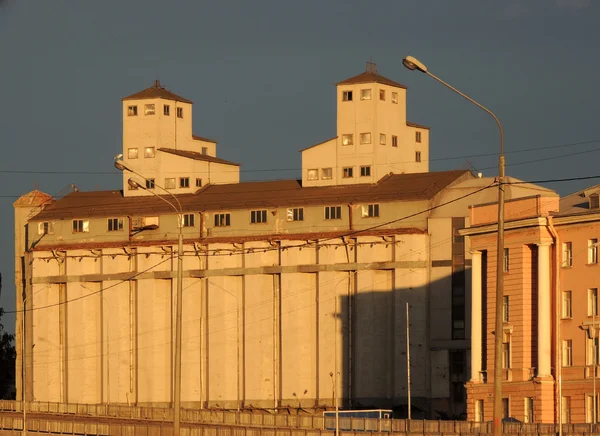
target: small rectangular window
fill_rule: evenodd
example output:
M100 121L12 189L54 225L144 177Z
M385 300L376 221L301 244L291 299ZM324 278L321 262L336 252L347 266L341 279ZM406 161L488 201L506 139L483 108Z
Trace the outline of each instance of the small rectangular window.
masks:
M349 145L353 145L353 135L351 134L346 134L342 135L342 145L346 146Z
M591 317L597 317L598 315L598 289L596 288L592 288L588 289L588 316Z
M141 226L146 228L151 227L158 228L159 224L159 217L157 216L150 216L146 217L142 217L141 222Z
M509 321L509 296L503 296L503 309L502 314L503 314L502 318L504 323L508 323Z
M195 186L198 188L202 187L202 179L200 178L196 178L195 181Z
M383 101L385 101L385 90L381 89L379 91L379 99Z
M396 92L392 92L391 95L391 100L393 104L397 104L398 102L398 93Z
M318 180L318 173L319 173L318 169L308 169L307 178L309 180Z
M365 218L379 217L379 204L369 204L367 205L363 205L362 208L362 217Z
M398 139L396 135L392 135L392 147L398 147Z
M510 333L504 333L503 335L502 352L502 368L510 368L511 366L511 337Z
M123 229L123 219L119 218L109 218L107 221L107 228L109 232L118 231L122 231Z
M138 115L137 106L133 105L135 106L128 106L128 116L136 116Z
M572 262L572 242L564 242L562 245L562 266L565 267L572 267L573 263Z
M303 208L288 208L287 211L287 221L303 221Z
M128 159L137 159L138 157L138 149L136 148L129 148L128 151Z
M352 178L353 176L353 167L344 167L343 170L343 178Z
M165 189L175 189L176 187L176 179L174 178L165 178Z
M187 214L183 214L182 218L181 219L181 225L184 227L194 227L195 223L195 214L191 213Z
M595 238L593 239L588 240L588 264L597 264L598 262L598 239Z
M89 221L87 220L77 219L79 220L73 220L73 233L89 232Z
M379 139L380 145L386 145L386 135L382 133L381 133L379 137L380 137L380 141Z
M251 222L252 224L261 223L266 223L267 221L267 211L265 210L254 210L252 211L251 212Z
M417 162L421 162L421 151L416 151L415 154L415 161Z
M230 226L231 222L230 213L215 213L214 218L214 223L215 227L221 227Z
M371 89L362 89L360 92L360 99L363 100L371 100Z
M362 177L366 177L371 176L371 166L361 166L360 169L360 176Z
M562 318L572 318L572 291L562 291Z
M509 272L509 248L504 248L503 265L503 271L505 272Z
M179 118L183 118L183 108L181 107L177 107L176 113L177 111L177 117Z
M144 152L144 157L147 158L154 158L155 156L155 147L145 147Z
M564 396L562 398L562 412L561 410L562 416L562 423L565 424L569 424L570 422L571 399L571 397L565 396Z
M325 214L325 218L326 220L330 220L341 219L341 206L326 206L324 210Z
M321 171L321 178L325 180L330 179L332 179L332 168L322 168Z
M600 197L598 194L594 193L589 196L589 208L592 209L599 209L600 207Z
M352 101L353 97L353 92L351 91L343 91L342 100L345 101Z
M38 235L54 234L54 222L39 222L38 225Z
M371 133L361 133L360 136L360 144L371 144Z
M182 188L189 188L189 177L183 177L179 178L179 187Z
M201 154L203 155L207 155L208 153L208 148L206 147L202 147L201 150Z
M145 104L144 107L144 115L155 115L155 105L153 104Z
M168 105L163 105L163 114L167 116L171 115L170 114L170 106Z
M485 421L484 414L484 400L475 400L475 422L483 422Z
M155 179L153 178L149 178L151 179L146 179L146 188L149 189L154 189L155 187Z
M572 366L572 341L573 340L569 339L567 340L563 340L562 343L562 365L563 367L567 367Z
M421 143L421 133L420 131L416 131L415 134L415 139L417 143Z

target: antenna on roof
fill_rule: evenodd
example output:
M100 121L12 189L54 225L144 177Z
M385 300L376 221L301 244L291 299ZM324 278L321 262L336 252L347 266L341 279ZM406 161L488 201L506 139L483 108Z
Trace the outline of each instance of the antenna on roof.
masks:
M371 56L368 62L366 62L366 72L371 73L377 74L378 73L377 68L377 64L373 62L372 63L372 58Z
M154 87L157 88L161 88L160 79L159 81L158 79L154 81Z
M38 182L36 179L34 182L34 190L38 190Z

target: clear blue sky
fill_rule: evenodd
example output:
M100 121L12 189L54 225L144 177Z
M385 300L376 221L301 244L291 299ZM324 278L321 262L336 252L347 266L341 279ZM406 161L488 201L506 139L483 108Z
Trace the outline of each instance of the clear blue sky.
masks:
M121 98L151 85L156 77L171 91L194 101L194 133L218 140L218 157L242 163L243 179L292 178L300 176L300 149L335 135L335 83L362 72L368 59L378 63L380 74L408 86L408 120L431 126L431 170L465 168L467 160L487 175L495 175L496 157L475 156L499 151L497 127L489 116L424 75L404 69L400 59L409 54L418 57L434 73L496 112L506 131L507 174L527 181L600 174L598 163L600 148L598 75L600 71L599 37L600 3L593 0L441 0L337 1L235 0L205 1L115 0L0 0L0 143L3 151L0 163L0 262L3 284L0 306L14 310L13 201L36 186L53 195L74 182L81 190L120 188L120 177L112 166L112 157L121 151ZM600 180L545 185L565 194L598 183ZM520 150L595 141L591 143L526 152ZM12 331L15 317L6 316L3 323ZM540 159L573 153L582 153L549 161Z

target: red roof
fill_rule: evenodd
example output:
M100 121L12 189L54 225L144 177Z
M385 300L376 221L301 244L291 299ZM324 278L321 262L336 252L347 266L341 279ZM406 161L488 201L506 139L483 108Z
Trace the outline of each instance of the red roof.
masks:
M229 165L240 166L240 164L222 159L197 152L185 150L179 150L167 148L160 148L157 150L167 153L191 159L223 164Z
M147 99L154 99L158 98L182 102L192 104L193 102L175 94L161 86L160 81L156 80L153 86L123 98L122 101L130 100Z
M337 83L337 85L351 84L370 83L379 83L387 85L404 89L408 89L405 86L382 76L377 73L367 71L358 75Z
M185 212L196 211L213 211L257 208L347 204L351 203L428 200L447 186L461 178L466 177L471 173L465 170L406 174L390 174L374 184L367 184L319 187L302 187L299 180L289 180L237 183L233 184L207 185L194 194L177 195ZM73 192L47 206L34 220L39 221L44 220L135 215L154 215L172 212L171 208L160 199L154 196L124 197L121 191L93 191L89 192Z

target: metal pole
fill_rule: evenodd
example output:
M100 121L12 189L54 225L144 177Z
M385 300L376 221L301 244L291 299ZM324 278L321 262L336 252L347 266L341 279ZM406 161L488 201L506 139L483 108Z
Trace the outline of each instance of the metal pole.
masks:
M174 392L174 436L180 436L181 389L181 376L182 332L182 285L183 263L183 234L182 232L183 224L182 220L183 218L182 214L178 214L179 235L178 236L178 252L177 275L176 331L175 344L175 360L174 377L175 381Z
M26 314L26 302L25 289L23 293L22 324L22 348L21 352L22 356L21 358L22 368L21 374L22 380L22 384L21 388L22 394L22 405L21 403L23 420L22 431L22 435L25 436L27 435L26 417L26 335L26 324L25 320Z
M408 414L407 416L410 421L411 417L411 383L410 360L410 334L409 311L409 304L407 301L406 306L406 345L407 367L407 384L408 406Z
M500 134L500 151L498 167L499 168L498 183L498 217L497 240L496 279L496 298L495 331L494 379L493 396L493 408L494 436L502 436L502 358L503 336L503 311L502 305L504 285L504 272L503 268L504 250L504 205L505 201L504 190L505 166L504 143L504 135L502 126L495 114L463 93L427 71L422 71L431 77L444 85L483 110L493 117L498 126Z
M336 370L335 376L334 387L335 407L335 424L336 430L335 432L336 436L339 436L339 404L338 400L337 389L338 373Z

